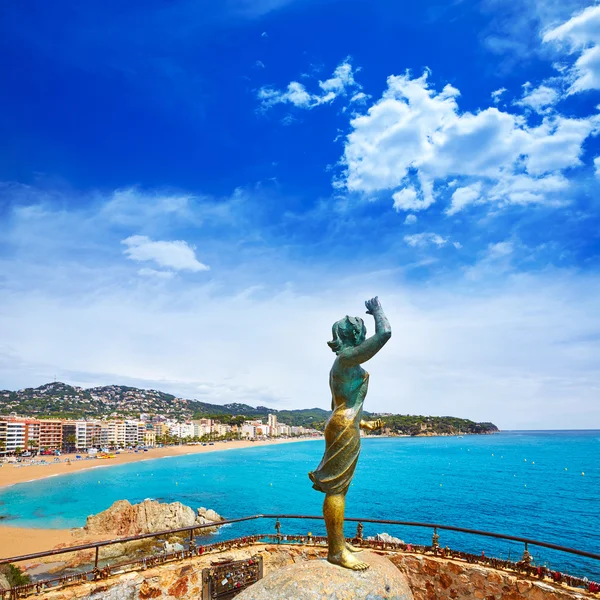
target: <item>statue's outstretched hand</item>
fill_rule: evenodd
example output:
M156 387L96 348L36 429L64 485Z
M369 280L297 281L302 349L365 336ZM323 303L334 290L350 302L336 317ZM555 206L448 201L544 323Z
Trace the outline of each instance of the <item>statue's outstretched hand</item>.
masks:
M365 305L367 309L366 313L371 315L375 314L375 312L382 310L382 308L377 296L367 301L366 300Z
M369 431L375 431L384 427L384 423L382 419L377 419L373 421L361 421L360 426L363 429Z

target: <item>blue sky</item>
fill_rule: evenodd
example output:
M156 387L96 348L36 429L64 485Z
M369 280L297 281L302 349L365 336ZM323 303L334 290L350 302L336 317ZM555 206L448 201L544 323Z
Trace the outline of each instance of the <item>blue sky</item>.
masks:
M0 110L0 389L36 386L55 378L78 385L133 384L217 403L236 401L280 407L329 407L327 373L333 357L326 345L332 323L345 314L362 314L364 299L378 294L393 323L393 340L368 368L372 375L366 409L390 412L451 415L496 422L502 428L600 427L599 214L600 140L600 6L573 0L418 3L352 0L219 0L80 3L66 0L57 4L4 5L0 10L0 48L3 87Z

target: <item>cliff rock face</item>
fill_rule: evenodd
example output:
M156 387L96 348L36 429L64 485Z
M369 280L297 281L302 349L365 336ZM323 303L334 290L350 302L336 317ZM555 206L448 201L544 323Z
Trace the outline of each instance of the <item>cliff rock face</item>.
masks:
M215 511L200 508L197 513L191 508L178 502L167 504L162 504L154 500L145 500L138 504L132 505L128 500L121 500L116 502L108 509L95 515L88 516L84 530L87 535L111 535L116 537L129 536L187 527L224 520ZM204 532L214 531L213 528L206 528Z

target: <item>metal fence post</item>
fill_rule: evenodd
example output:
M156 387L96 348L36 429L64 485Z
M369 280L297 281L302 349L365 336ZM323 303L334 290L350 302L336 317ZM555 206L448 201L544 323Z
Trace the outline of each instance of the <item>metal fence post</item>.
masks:
M439 537L440 537L437 532L437 527L434 527L434 532L432 538L432 549L435 551L439 549Z

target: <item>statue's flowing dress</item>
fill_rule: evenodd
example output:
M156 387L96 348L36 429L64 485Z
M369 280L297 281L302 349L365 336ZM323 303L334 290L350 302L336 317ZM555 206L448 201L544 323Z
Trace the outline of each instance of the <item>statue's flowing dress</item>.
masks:
M313 482L313 488L326 494L345 494L348 489L356 467L360 452L360 431L359 426L361 419L364 400L368 389L369 374L360 368L362 377L352 382L349 393L340 395L335 393L332 376L330 376L330 385L332 393L333 412L325 427L325 436L326 448L325 453L319 465L315 471L309 473L309 477Z

